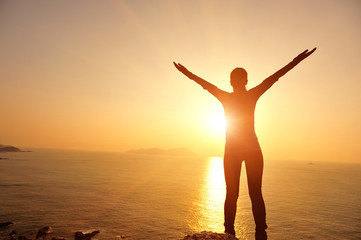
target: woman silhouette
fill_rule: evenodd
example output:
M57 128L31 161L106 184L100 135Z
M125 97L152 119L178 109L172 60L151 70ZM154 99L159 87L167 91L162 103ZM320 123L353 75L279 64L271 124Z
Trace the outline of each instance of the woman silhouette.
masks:
M249 193L252 204L252 210L256 226L256 239L267 239L267 234L265 230L267 229L265 206L261 189L262 185L263 163L263 157L254 128L254 114L257 101L276 81L303 60L313 53L317 49L315 48L311 51L305 50L284 67L266 79L259 85L249 90L245 89L248 81L247 72L242 68L236 68L231 72L230 79L230 83L233 88L233 92L231 93L221 90L212 84L188 71L184 66L173 62L177 69L189 78L199 84L219 100L223 106L227 125L226 130L226 139L224 159L224 170L226 186L226 197L224 207L224 219L225 232L230 234L235 235L234 225L239 189L239 184L242 161L245 161Z

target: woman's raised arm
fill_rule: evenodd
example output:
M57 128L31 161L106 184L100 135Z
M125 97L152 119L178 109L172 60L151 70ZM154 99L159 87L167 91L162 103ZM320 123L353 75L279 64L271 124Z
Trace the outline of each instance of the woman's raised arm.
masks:
M290 70L297 65L303 60L313 53L316 49L315 47L314 49L310 51L306 50L293 59L293 61L292 61L284 67L279 70L270 77L278 78L277 79L281 77L287 73Z
M206 90L208 91L218 99L221 100L222 96L225 94L227 94L228 93L222 90L221 90L214 85L205 80L201 78L189 71L189 70L179 63L177 63L173 62L174 66L181 72L190 79L194 81L200 85Z
M260 96L272 86L279 78L283 76L289 71L310 55L317 49L315 48L310 51L308 51L308 49L301 53L285 66L267 78L260 84L251 90L255 91L259 96Z

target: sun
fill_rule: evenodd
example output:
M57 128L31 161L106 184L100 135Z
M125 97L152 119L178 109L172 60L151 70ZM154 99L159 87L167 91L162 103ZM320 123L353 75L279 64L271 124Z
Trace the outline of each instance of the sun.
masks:
M215 109L210 109L207 114L206 120L206 124L207 130L211 132L212 133L219 135L224 135L226 128L226 123L224 115L223 109L219 109L213 108Z

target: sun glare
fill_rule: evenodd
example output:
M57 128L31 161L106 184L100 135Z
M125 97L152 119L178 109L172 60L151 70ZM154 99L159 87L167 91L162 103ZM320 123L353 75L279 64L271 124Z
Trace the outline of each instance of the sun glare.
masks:
M209 111L207 117L207 127L209 131L218 135L223 135L225 132L226 126L226 122L224 116L223 111L219 111L219 109L213 109Z

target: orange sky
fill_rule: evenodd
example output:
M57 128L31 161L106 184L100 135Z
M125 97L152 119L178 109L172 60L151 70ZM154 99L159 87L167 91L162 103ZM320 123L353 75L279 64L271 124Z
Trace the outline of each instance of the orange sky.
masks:
M0 119L0 144L10 144L15 146L114 151L122 151L136 148L159 147L163 148L186 147L197 153L222 156L224 137L222 131L212 129L212 118L219 118L223 108L211 95L179 73L172 65L172 61L180 62L197 74L225 90L232 91L229 82L229 72L236 67L243 67L248 71L250 88L254 86L290 61L305 48L319 47L315 53L282 78L260 100L256 109L256 129L266 159L290 159L348 161L360 161L361 123L361 78L361 27L361 4L359 0L282 1L168 1L15 1L0 1L0 75L1 87L0 104L2 115Z

